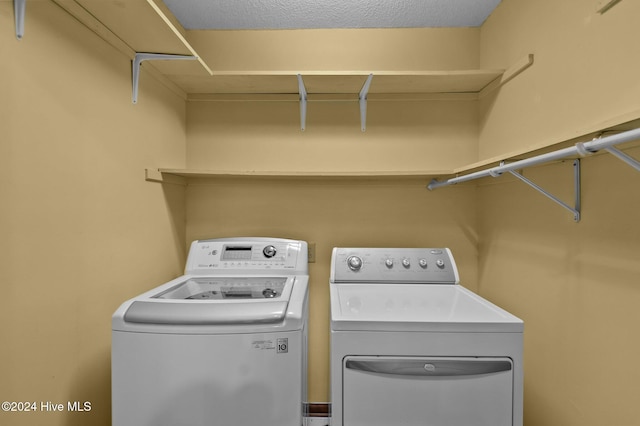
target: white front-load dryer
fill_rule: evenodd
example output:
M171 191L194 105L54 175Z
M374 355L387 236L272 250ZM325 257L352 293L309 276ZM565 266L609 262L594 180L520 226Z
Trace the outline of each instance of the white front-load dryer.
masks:
M112 426L256 426L261 425L300 426L306 401L308 292L307 244L302 241L267 238L236 238L194 241L191 246L184 275L124 303L112 316Z
M453 256L447 248L335 248L332 255L330 285L331 313L331 384L332 426L522 426L523 400L523 370L522 365L523 321L461 286Z

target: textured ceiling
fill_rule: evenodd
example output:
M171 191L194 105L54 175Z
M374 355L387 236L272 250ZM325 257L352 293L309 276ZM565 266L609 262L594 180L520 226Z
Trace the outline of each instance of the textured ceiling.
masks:
M163 0L185 29L196 30L223 29L227 30L240 29L293 29L316 28L410 28L433 27L476 27L481 25L502 0Z

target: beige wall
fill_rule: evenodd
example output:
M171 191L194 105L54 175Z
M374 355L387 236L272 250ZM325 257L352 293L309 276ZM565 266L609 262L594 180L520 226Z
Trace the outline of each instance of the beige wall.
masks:
M582 160L582 220L576 224L571 214L513 178L505 177L482 181L478 187L479 279L479 292L522 318L525 323L525 426L563 425L562 426L638 425L638 401L640 373L634 366L640 356L639 324L640 320L640 224L639 173L610 155L599 155ZM568 161L526 170L524 175L569 202L572 198L572 165ZM627 151L639 159L640 147Z
M427 95L411 100L392 100L372 99L368 101L366 131L361 133L359 104L355 92L351 101L340 101L328 94L323 101L309 100L305 132L300 131L299 101L253 102L191 100L188 105L187 166L193 169L249 171L411 171L445 170L473 162L477 159L478 109L476 97L468 94ZM446 70L477 69L479 61L479 28L448 29L421 29L250 31L192 31L188 34L196 49L214 60L216 71L289 71L293 70L332 71Z
M90 413L0 413L1 425L110 425L110 316L122 301L180 273L184 264L184 188L145 183L144 167L185 166L185 101L143 74L139 105L131 105L131 61L50 2L28 2L25 37L20 42L15 39L12 2L0 2L0 117L0 286L0 400L5 401L29 401L63 403L78 401L92 402Z
M562 425L567 426L633 425L638 423L637 399L640 377L633 365L640 355L638 340L640 289L637 282L640 269L640 201L637 197L640 174L609 155L599 155L582 160L583 219L576 225L569 213L513 178L488 179L481 181L478 192L479 292L525 320L525 425L530 426ZM480 101L479 158L486 158L557 143L640 116L640 59L635 53L640 30L635 19L640 15L640 2L626 0L602 15L595 13L595 1L538 1L504 0L481 30L481 65L486 68L512 63L532 52L535 56L535 65ZM572 202L572 166L567 162L526 170L525 175L568 202ZM639 148L628 151L638 159Z
M450 245L459 263L464 284L525 319L525 417L527 426L636 424L635 399L639 378L632 366L640 351L637 344L638 304L638 173L606 154L583 161L583 220L577 225L568 213L509 177L429 191L425 190L426 179L216 179L191 181L188 187L144 182L143 169L157 167L251 171L404 171L448 169L507 152L556 143L640 115L636 46L638 2L625 0L602 16L595 14L595 1L505 0L482 29L456 33L453 49L443 49L429 31L417 31L419 43L406 43L409 30L381 45L378 37L394 33L372 31L360 41L353 31L347 44L324 32L298 36L287 57L280 57L269 48L283 33L258 34L263 42L258 52L219 49L224 69L456 69L507 67L529 53L535 53L535 64L515 79L477 102L463 96L407 101L370 101L367 132L360 132L357 102L310 102L306 132L300 132L297 102L186 102L143 71L139 104L130 104L130 60L49 2L29 2L25 38L18 42L13 35L12 3L0 0L0 49L7 59L0 64L0 194L4 205L0 212L1 341L0 360L0 394L2 400L63 402L89 399L94 409L84 414L0 413L0 425L109 425L110 413L110 316L122 301L182 273L186 246L192 239L244 235L267 235L303 239L317 244L317 262L310 265L311 283L310 401L328 401L328 272L331 247L343 245ZM531 169L525 173L567 200L572 195L567 163ZM305 57L305 45L323 39L321 49ZM229 46L222 31L218 47ZM256 46L253 33L246 46Z
M361 132L358 102L310 102L308 107L307 129L301 132L298 102L188 102L188 138L187 163L189 168L205 170L264 171L321 171L338 172L363 171L367 172L386 171L416 171L445 170L475 161L477 153L477 102L464 96L427 101L378 101L369 103L366 132Z
M596 0L504 0L481 28L481 68L508 68L529 54L534 54L534 64L513 80L481 99L481 115L479 139L479 158L485 159L557 143L640 117L640 78L640 57L635 54L640 31L636 18L640 15L640 2L631 0L622 1L603 15L596 13Z
M406 29L336 29L261 31L189 31L188 36L195 49L210 61L215 71L381 71L391 70L398 71L417 70L421 71L475 69L479 68L479 28L410 28Z

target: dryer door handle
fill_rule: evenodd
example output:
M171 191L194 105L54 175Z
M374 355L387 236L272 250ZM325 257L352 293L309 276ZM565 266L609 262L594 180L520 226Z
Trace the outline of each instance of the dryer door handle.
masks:
M366 359L347 359L345 365L347 369L364 372L389 375L438 377L447 376L447 377L481 375L509 371L513 368L511 360L506 359L502 360L464 359L414 359L391 358L373 359L370 358Z

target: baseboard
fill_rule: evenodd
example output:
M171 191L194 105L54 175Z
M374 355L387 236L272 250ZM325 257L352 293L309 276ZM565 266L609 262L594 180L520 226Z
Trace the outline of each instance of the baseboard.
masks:
M304 426L330 426L331 408L331 403L305 403L304 406Z

